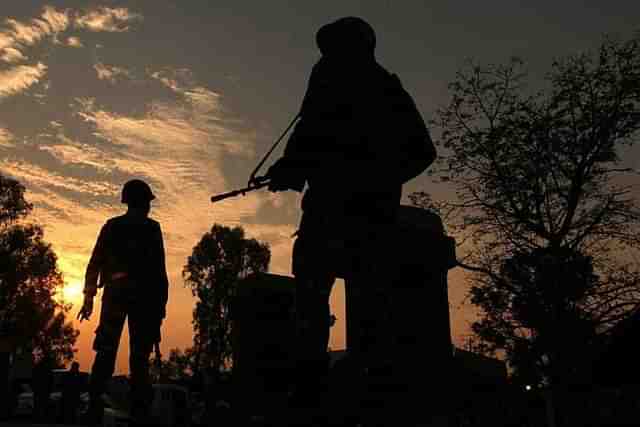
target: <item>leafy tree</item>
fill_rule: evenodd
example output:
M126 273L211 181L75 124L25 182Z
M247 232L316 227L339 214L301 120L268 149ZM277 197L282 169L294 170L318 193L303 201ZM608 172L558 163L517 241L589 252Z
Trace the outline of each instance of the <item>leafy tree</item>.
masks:
M0 339L4 344L5 350L14 349L18 347L33 349L36 358L48 353L58 365L73 358L74 346L78 333L66 319L66 314L71 307L56 301L55 294L63 287L63 277L57 266L57 258L51 246L43 240L43 229L38 225L24 222L33 207L27 202L24 196L25 188L18 181L0 175ZM5 351L0 357L3 367L0 372L6 372L9 352ZM4 384L6 378L0 380Z
M638 229L640 215L633 197L631 182L637 172L625 166L622 156L636 143L640 124L640 34L628 40L605 39L597 52L574 55L555 61L546 77L546 89L536 93L526 86L526 75L522 61L515 59L504 65L482 66L471 64L459 72L451 85L452 97L451 103L439 110L433 124L441 130L442 155L433 174L454 187L457 196L454 200L438 201L421 191L410 196L415 205L438 210L461 245L461 266L471 271L471 302L481 308L483 318L472 325L474 332L494 351L503 350L514 365L533 356L538 375L554 377L576 349L574 335L587 336L606 331L638 305L640 276L635 258L640 240Z
M208 372L213 372L215 376L223 369L229 366L232 357L230 307L238 281L251 274L267 271L270 259L270 251L269 246L254 239L246 239L244 231L241 227L230 228L216 224L206 233L195 247L183 270L183 276L186 286L190 287L197 301L193 314L195 366Z
M176 381L187 381L191 378L195 369L194 365L195 359L195 353L193 348L189 348L184 351L176 348L170 350L169 355L166 359L154 360L151 366L150 373L151 377L157 382Z

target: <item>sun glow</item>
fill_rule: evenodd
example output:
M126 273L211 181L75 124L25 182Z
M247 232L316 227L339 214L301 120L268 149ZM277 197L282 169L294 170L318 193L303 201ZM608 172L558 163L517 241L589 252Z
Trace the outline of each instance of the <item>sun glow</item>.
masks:
M77 303L82 301L83 295L83 287L80 282L74 281L75 282L65 283L61 293L62 299L67 303Z

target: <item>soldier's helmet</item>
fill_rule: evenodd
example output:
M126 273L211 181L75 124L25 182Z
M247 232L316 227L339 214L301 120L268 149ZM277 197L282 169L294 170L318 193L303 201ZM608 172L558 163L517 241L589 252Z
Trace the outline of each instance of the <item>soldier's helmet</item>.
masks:
M334 53L343 54L363 54L373 56L376 45L376 35L371 25L361 18L357 17L345 17L339 19L320 28L316 34L316 44L323 55L329 55Z
M134 204L142 202L149 202L155 198L149 185L145 182L139 179L132 179L124 184L122 191L121 200L122 203L130 204L132 203Z

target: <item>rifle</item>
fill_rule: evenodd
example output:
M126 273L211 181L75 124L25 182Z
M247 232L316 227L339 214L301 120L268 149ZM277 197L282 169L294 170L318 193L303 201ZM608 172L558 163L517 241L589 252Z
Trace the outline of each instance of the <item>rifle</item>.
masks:
M218 202L222 200L240 195L244 196L248 192L254 191L262 188L269 185L270 180L266 177L255 177L251 180L254 181L246 187L228 192L216 195L211 197L211 202L214 203Z
M302 114L298 113L268 151L263 157L250 175L248 182L247 187L216 195L211 197L211 202L215 203L222 200L240 195L246 195L246 193L260 189L269 185L269 178L266 176L257 177L256 175L265 162L274 150L279 144L296 122Z

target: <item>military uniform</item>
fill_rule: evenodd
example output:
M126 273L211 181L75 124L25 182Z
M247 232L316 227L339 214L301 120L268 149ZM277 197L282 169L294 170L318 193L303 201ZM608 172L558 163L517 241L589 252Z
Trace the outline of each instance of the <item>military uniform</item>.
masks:
M313 68L298 122L287 144L284 154L268 172L272 191L291 189L299 191L308 185L302 201L302 217L293 250L293 272L297 281L296 308L298 319L299 364L302 376L311 377L325 371L330 323L329 296L336 277L344 277L347 308L347 344L349 355L365 368L383 364L391 347L385 328L388 323L387 293L393 267L390 262L391 239L394 232L403 183L421 173L435 159L435 151L424 122L411 98L402 87L399 80L376 62L373 53L376 39L372 29L359 18L344 18L319 29L316 40L323 56Z
M117 350L124 322L127 317L130 340L130 355L129 360L133 411L144 411L150 404L151 394L149 374L149 358L155 343L160 341L160 326L164 317L168 293L168 284L162 235L159 223L151 219L126 214L108 220L101 230L86 271L85 294L91 298L95 295L98 287L104 287L100 319L93 346L96 353L90 381L91 402L97 402L105 389L106 383L114 371Z

